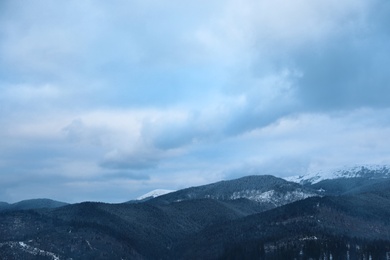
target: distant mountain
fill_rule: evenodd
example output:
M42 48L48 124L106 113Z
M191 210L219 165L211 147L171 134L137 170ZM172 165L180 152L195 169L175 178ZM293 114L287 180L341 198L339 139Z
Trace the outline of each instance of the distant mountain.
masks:
M367 166L362 166L346 167L342 169L324 171L314 172L309 173L285 178L286 180L302 184L315 184L324 180L338 179L345 178L356 178L377 179L390 178L390 167L382 165L365 165Z
M323 195L329 195L334 196L352 194L357 194L368 188L370 188L374 185L380 183L390 181L390 179L370 179L359 177L354 178L343 178L324 180L317 183L311 184L305 184L305 185L317 190Z
M136 199L139 200L143 200L147 199L156 198L156 197L164 195L176 191L174 190L158 189L156 189L141 196Z
M5 203L0 204L0 211L9 210L26 210L33 209L50 208L56 208L68 205L68 203L61 202L49 199L33 199L29 200L25 200L15 203L11 204Z
M259 203L268 204L274 207L284 205L299 200L318 195L316 191L308 187L303 187L302 185L269 175L258 175L254 176L248 176L233 180L223 181L206 185L184 189L161 196L150 201L154 203L169 203L197 199L207 198L217 200L225 200L247 199Z

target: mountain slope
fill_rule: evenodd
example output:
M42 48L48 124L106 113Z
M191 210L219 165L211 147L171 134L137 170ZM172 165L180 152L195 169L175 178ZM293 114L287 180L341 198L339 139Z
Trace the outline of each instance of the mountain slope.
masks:
M9 205L8 203L4 202L0 202L0 211L3 209L7 208Z
M172 253L172 247L186 237L218 223L222 223L259 212L259 206L251 201L244 199L233 201L221 201L209 199L201 199L197 200L184 201L166 205L152 205L148 203L128 204L130 203L116 204L94 203L90 202L70 205L56 209L47 210L11 211L0 213L0 242L0 255L7 253L15 241L23 243L32 248L38 248L43 251L52 253L61 258L88 259L144 259L169 258ZM26 257L21 247L16 245L15 249L19 257Z
M305 185L320 191L322 195L335 195L352 194L356 194L362 191L366 190L370 190L376 185L384 182L388 182L390 179L370 179L358 177L354 178L344 178L325 180L319 182L314 184L307 184Z
M188 200L207 198L218 200L234 200L243 198L274 207L279 206L309 197L318 195L315 191L307 187L272 176L268 175L259 175L255 176L248 176L233 180L217 182L212 184L189 188L181 190L158 197L151 201L151 203L169 203Z
M272 210L231 221L225 224L215 225L182 241L176 248L179 258L208 259L228 258L233 259L249 259L265 257L271 259L286 259L281 255L286 254L289 259L302 257L306 254L305 260L311 257L318 259L321 253L329 258L331 254L336 258L347 259L348 250L355 254L378 254L378 257L372 259L384 259L386 252L390 252L390 188L389 183L375 192L364 193L352 196L326 197L314 197L292 203ZM377 247L370 252L357 252L357 247L364 248L370 246ZM356 245L355 249L347 249L352 244Z

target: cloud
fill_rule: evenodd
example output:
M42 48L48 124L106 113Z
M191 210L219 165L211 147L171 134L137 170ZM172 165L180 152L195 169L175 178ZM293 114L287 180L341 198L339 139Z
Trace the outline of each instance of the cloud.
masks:
M151 0L139 1L68 1L59 3L37 0L28 4L3 0L0 10L0 90L1 186L5 199L23 198L31 194L50 197L58 190L58 198L68 198L77 193L77 199L102 198L110 192L112 201L126 200L155 188L175 189L253 173L270 173L284 176L297 171L307 171L323 167L359 163L388 163L389 95L390 31L389 24L390 3L384 0L309 1L299 0L294 2L261 0L198 1L191 3L180 1L159 2ZM39 183L27 184L35 178L55 188L39 189Z
M363 33L352 38L347 31L346 35L336 37L322 45L321 48L315 47L309 48L303 53L297 55L296 61L297 65L303 73L303 76L295 82L299 92L299 97L309 108L328 109L352 109L365 106L372 107L388 107L390 103L385 97L390 94L387 85L390 76L387 72L386 65L390 61L389 48L386 43L390 39L388 36L378 35L370 36L371 32Z
M86 126L82 119L75 119L68 125L62 129L66 136L69 141L74 143L81 142L81 143L85 142L88 144L95 146L102 146L110 141L110 135L112 134L110 130L105 125L95 126Z
M110 172L110 173L105 175L100 179L105 180L121 179L124 180L134 180L139 181L144 180L142 181L150 180L150 176L148 174L140 172L131 172L123 170L119 170L115 172Z
M105 155L103 160L100 164L101 167L111 169L128 169L139 170L153 168L157 166L159 159L155 154L147 153L141 151L137 151L133 153L129 152L115 150L110 152Z
M334 1L298 1L293 4L275 1L248 1L243 2L230 1L221 22L213 29L207 29L203 32L220 44L215 47L224 46L230 46L229 51L241 53L232 57L232 63L237 62L241 67L240 75L244 72L244 85L239 81L231 87L247 92L248 79L261 80L284 70L295 71L302 76L288 79L295 91L294 100L301 105L292 109L299 112L302 107L309 111L310 109L325 110L353 109L364 106L373 106L386 107L390 104L385 97L388 90L386 83L388 79L387 65L390 60L388 46L389 36L388 29L382 28L388 18L382 15L390 8L386 1L375 1L369 3L365 1L346 1L342 3ZM375 17L379 7L383 11L380 16ZM275 115L275 120L285 114ZM291 111L292 107L287 107L286 111ZM249 67L249 73L243 71ZM237 75L233 74L236 81Z

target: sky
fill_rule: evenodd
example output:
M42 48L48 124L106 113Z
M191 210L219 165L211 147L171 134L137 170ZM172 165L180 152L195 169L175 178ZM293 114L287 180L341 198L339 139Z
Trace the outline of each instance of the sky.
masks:
M63 1L41 0L23 1L3 0L0 6L0 201L14 202L32 198L49 198L72 203L84 201L125 202L154 189L179 189L254 174L270 174L283 177L332 168L357 165L390 165L390 0L299 0L293 1L271 0L226 0L204 1L162 0Z

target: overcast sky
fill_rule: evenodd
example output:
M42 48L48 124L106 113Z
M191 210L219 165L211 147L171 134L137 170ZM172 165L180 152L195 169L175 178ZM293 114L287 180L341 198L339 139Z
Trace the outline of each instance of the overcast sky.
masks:
M168 0L100 1L2 0L0 8L0 201L16 202L23 199L44 197L69 202L86 201L124 202L154 189L178 189L253 174L271 174L282 177L325 169L365 164L390 164L390 0L234 0L196 1Z

